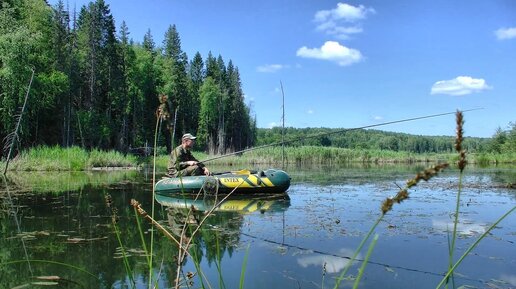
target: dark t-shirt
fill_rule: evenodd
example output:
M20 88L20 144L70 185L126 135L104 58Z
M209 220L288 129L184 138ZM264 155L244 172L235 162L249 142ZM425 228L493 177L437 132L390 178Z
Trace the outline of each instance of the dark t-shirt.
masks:
M177 147L171 152L171 156L168 167L168 174L172 176L176 176L178 172L188 167L187 162L190 161L199 161L191 154L190 150L186 149L184 149L181 145ZM200 163L198 163L199 168L200 167L204 167L204 165Z

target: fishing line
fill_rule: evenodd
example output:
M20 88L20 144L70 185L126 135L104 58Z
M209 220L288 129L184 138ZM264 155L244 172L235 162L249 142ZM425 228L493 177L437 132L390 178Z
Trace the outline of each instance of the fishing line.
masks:
M298 141L329 135L369 128L381 126L412 121L442 116L456 114L457 110L453 112L449 112L429 115L398 120L381 123L352 128L344 129L323 133L315 134L311 136L306 136L293 139L264 145L246 149L231 153L211 158L201 161L201 163L205 163L211 161L223 158L229 156L240 154L254 150L259 149L270 147L278 145L287 144ZM482 108L476 108L460 111L463 112L467 112L484 109Z
M309 248L302 247L297 245L293 245L264 238L241 232L241 234L250 238L269 243L290 248L300 249L298 250L313 252L318 254L340 258L344 259L351 260L352 258L348 256L344 256L333 253L330 253L318 250L314 250ZM377 262L369 260L370 261L366 261L362 259L355 258L354 261L361 262L366 262L370 264L412 272L425 274L434 276L443 277L447 274L444 273L439 273L417 269L400 266L392 265L385 263ZM476 279L470 278L464 276L460 276L454 275L454 278L459 279L476 282L483 284L487 284L488 282L480 279Z

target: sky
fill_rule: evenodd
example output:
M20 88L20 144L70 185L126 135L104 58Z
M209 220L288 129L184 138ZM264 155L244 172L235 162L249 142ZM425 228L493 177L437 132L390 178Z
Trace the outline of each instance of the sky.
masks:
M150 29L156 45L161 47L166 29L175 24L180 36L183 51L191 58L199 51L205 60L210 51L216 57L220 54L227 64L230 59L239 70L246 101L261 128L281 127L284 95L285 126L300 127L355 128L410 118L456 111L482 108L465 113L465 136L492 137L498 128L506 130L516 119L516 0L437 0L425 1L399 0L393 1L265 0L256 1L234 0L207 1L195 0L104 0L109 6L116 22L117 32L123 20L127 23L132 40L142 43L144 34ZM439 117L376 127L376 129L420 135L455 135L455 118L453 114ZM72 11L90 2L82 0L64 0ZM49 0L53 6L58 0Z

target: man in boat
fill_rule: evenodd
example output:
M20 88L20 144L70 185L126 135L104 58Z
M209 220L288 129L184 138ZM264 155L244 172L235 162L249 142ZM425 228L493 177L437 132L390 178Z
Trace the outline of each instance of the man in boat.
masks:
M182 143L171 152L171 156L168 167L168 171L167 175L170 177L188 176L205 175L210 175L210 171L191 154L191 150L194 146L196 137L189 133L187 133L182 136Z

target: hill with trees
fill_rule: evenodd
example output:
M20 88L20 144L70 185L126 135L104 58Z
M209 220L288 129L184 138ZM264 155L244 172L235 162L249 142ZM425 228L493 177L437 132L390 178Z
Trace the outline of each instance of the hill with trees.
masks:
M282 138L282 127L275 127L271 129L266 129L260 128L257 132L257 145L263 145L285 141L287 141L289 146L301 146L303 145L333 147L353 149L361 149L403 151L415 153L446 153L454 151L455 136L425 136L365 129L355 130L320 128L298 128L286 127L283 133L284 137ZM512 153L516 152L516 123L510 123L507 130L498 129L492 138L465 137L463 146L468 152L475 153Z

